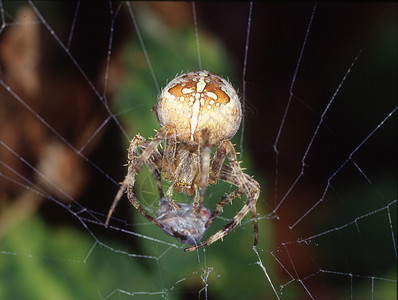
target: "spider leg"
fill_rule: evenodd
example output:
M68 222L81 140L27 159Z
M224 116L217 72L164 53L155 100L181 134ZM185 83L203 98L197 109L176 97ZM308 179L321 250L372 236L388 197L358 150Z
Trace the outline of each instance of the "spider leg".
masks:
M226 152L227 151L226 147L222 146L222 144L219 144L221 145L217 148L213 158L210 173L209 179L211 184L215 182L220 176L224 161L227 155Z
M166 194L166 198L169 203L174 209L175 210L181 209L180 208L180 207L172 198L173 191L174 185L174 181L170 186Z
M135 178L130 176L129 178L129 172L121 184L121 185L108 212L108 214L105 222L105 226L109 226L110 219L118 203L126 190L127 186L129 180L132 180L134 185ZM149 144L147 140L140 135L138 133L132 140L129 147L128 152L128 161L130 166L131 161L137 156L137 151L139 147L146 148Z
M175 158L177 141L176 136L176 132L173 127L173 129L168 131L165 135L165 141L164 145L165 147L163 155L160 162L162 171L167 179L168 178L172 177L173 168L170 168L173 164ZM169 188L166 194L166 198L170 205L176 210L181 207L172 199L172 195L174 186L174 181Z
M141 206L137 200L134 193L134 186L135 185L131 184L131 180L126 183L127 187L127 196L129 200L132 204L143 216L156 225L162 228L164 226L161 224L149 215ZM126 177L125 181L131 179ZM122 195L121 193L120 198ZM123 184L125 183L124 181ZM122 188L119 190L120 191Z
M107 217L105 222L105 226L108 227L110 220L111 217L114 212L117 205L122 196L126 189L126 184L127 176L123 182L122 182L120 187L116 195L108 212Z
M147 162L147 164L153 175L156 181L158 190L159 192L160 198L164 198L162 185L160 173L158 169L160 167L158 167L162 157L161 152L156 149L156 150ZM148 147L149 143L146 139L139 135L136 135L137 139L139 139L139 143L138 148L140 148L142 152L143 151ZM138 156L137 149L133 150L130 152L129 159L131 160Z
M258 239L258 225L256 213L256 203L259 196L260 190L260 185L253 178L246 174L244 174L246 184L250 186L249 189L253 193L247 194L248 203L251 207L253 217L254 233L254 245L257 245ZM220 175L220 179L229 182L238 186L242 185L239 180L233 173L232 169L228 165L223 165Z
M148 164L148 165L154 176L157 183L157 187L159 192L160 198L160 199L164 198L163 189L161 179L160 173L159 172L155 165L152 163Z
M162 195L160 175L158 176L153 172L156 167L156 162L158 162L161 155L157 148L165 136L174 130L174 127L170 125L164 125L157 133L151 142L146 141L142 136L136 135L131 142L128 152L128 172L117 193L109 211L105 222L105 226L108 226L111 217L119 201L123 194L127 188L127 195L129 200L138 211L145 217L152 222L161 227L161 225L144 211L136 199L133 190L135 182L135 176L145 162L148 164L154 174L158 184L158 188ZM143 148L140 156L137 155L138 148Z
M164 154L162 158L162 169L167 170L171 169L169 168L165 168L165 165L172 165L175 158L177 141L176 134L176 132L173 127L173 130L169 130L166 134L165 143L164 142L165 147Z
M105 227L109 225L110 219L119 201L123 195L127 188L128 192L128 197L130 201L137 210L145 217L150 221L160 227L163 227L143 210L138 202L135 198L135 196L133 190L134 182L134 178L128 175L127 175L121 185L117 193L110 209L108 213L107 218L105 223ZM151 168L153 171L155 178L159 178L159 183L160 181L160 176L159 172L155 169ZM160 197L163 197L163 193L161 185L158 184L158 188L160 195ZM132 185L130 184L133 183Z
M237 188L236 190L222 197L209 219L205 225L206 228L209 227L214 220L222 210L224 206L235 198L240 196L242 192L242 191L239 190Z
M156 151L156 150L159 145L164 138L173 134L175 131L174 127L171 125L165 125L158 131L153 139L148 145L144 151L143 151L139 157L136 157L136 162L133 161L132 165L133 165L134 170L139 170L142 166L145 162L146 163L150 156L157 152ZM130 150L129 152L129 157L130 155Z
M209 176L210 184L214 184L218 177L223 180L231 183L238 186L237 182L232 182L228 179L232 178L231 173L232 175L232 168L228 166L223 164L225 159L227 155L227 151L226 147L222 147L221 144L217 149L214 155L212 162ZM235 198L240 196L242 194L242 190L237 189L229 194L223 196L217 205L211 216L206 224L206 227L209 227L214 220L222 210L224 206ZM227 169L231 172L225 172L224 169ZM225 173L229 174L226 177Z
M199 144L200 169L200 197L195 197L194 199L193 206L196 213L200 213L200 208L204 201L206 187L208 183L210 167L210 156L211 148L209 144L209 134L210 134L208 129L204 129L201 133L201 141Z
M185 252L189 252L209 245L222 238L229 233L241 222L244 217L251 209L251 208L248 203L246 203L236 216L235 216L231 222L226 225L223 229L217 232L213 235L207 240L198 244L199 245L192 246L184 249Z
M227 148L226 149L227 157L232 168L234 176L225 179L231 183L233 180L237 180L237 186L246 194L247 200L247 204L251 211L253 216L254 230L255 237L254 238L254 245L257 245L258 239L258 225L256 213L256 205L260 192L260 185L251 177L243 173L243 172L236 157L236 153L234 148L232 144L229 140L225 140L220 144Z
M238 187L235 191L225 196L221 199L212 215L206 224L207 228L222 209L223 206L244 192L247 197L247 201L239 213L234 217L232 221L225 226L224 229L211 236L208 240L192 247L186 248L185 251L191 251L210 244L223 237L237 226L248 212L252 211L254 227L254 245L257 245L258 239L258 226L256 214L256 204L260 191L260 186L254 179L244 173L240 167L236 157L236 153L231 142L228 140L224 140L217 149L213 159L210 179L212 183L218 178L235 185ZM222 164L226 156L229 160L230 166Z

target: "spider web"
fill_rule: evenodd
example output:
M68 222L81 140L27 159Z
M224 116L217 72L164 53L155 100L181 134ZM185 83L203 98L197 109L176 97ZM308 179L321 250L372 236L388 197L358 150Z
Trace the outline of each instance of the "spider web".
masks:
M22 2L0 1L0 128L0 299L183 299L187 298L210 299L364 299L396 299L397 225L396 159L397 72L396 49L396 4L354 4L166 3L144 3ZM151 110L163 86L177 74L202 68L229 78L242 97L245 116L240 130L233 140L247 173L256 177L263 189L258 201L259 245L253 249L253 226L249 217L223 240L192 253L183 253L184 246L139 215L125 198L120 201L109 228L103 224L110 205L125 174L126 151L130 140L137 132L149 139L159 127ZM137 195L144 209L152 216L156 213L159 197L150 171L144 168L137 177ZM223 227L243 205L237 198L211 226L205 238ZM206 206L213 209L223 194L234 189L226 184L218 183L206 192ZM188 203L193 200L182 195L175 195L177 201Z

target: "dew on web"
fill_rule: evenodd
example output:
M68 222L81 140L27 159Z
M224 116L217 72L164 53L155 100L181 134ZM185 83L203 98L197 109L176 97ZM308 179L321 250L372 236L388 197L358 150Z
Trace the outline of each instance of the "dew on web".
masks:
M233 299L238 295L250 299L320 299L325 297L342 299L395 299L397 294L397 201L396 185L397 59L397 4L354 4L188 3L161 3L105 2L95 5L83 2L0 1L0 264L7 275L2 296L15 299L15 291L30 291L19 298L43 298L50 295L66 299L163 298ZM137 213L126 197L121 198L109 227L104 226L107 211L127 170L125 166L129 141L138 133L148 139L160 127L151 109L163 87L177 75L199 69L208 70L229 79L240 95L244 112L243 125L233 140L240 152L241 166L261 184L261 193L257 206L259 229L259 244L253 248L253 222L249 216L222 241L190 253L182 251L186 246L169 234L172 226L192 226L199 231L192 244L206 239L232 220L246 198L235 198L207 229L191 215L192 197L174 193L183 210L175 212L165 209L163 218L169 229L168 235ZM164 206L151 171L144 167L137 176L135 192L145 212L161 220ZM206 215L212 213L220 199L235 189L223 182L205 190ZM163 190L171 184L162 179Z

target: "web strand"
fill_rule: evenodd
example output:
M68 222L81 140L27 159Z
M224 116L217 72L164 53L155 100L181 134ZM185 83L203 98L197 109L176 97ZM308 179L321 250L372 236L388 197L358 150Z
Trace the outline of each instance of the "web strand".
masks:
M240 139L240 152L239 156L241 160L242 159L243 153L243 143L245 126L245 122L246 96L246 81L247 63L249 47L250 35L252 19L253 2L251 1L249 5L249 10L247 26L246 38L245 45L245 51L243 64L242 79L242 111L243 111L242 115Z
M290 86L289 93L289 98L279 127L273 147L276 156L275 160L276 164L274 191L275 195L275 199L278 199L278 179L279 157L279 153L278 146L281 135L287 116L291 103L294 94L293 91L294 85L296 81L296 77L301 63L302 58L307 42L312 24L316 9L317 3L315 3L306 32L299 56Z
M197 50L198 62L199 70L201 70L203 69L201 57L200 48L199 38L198 25L197 19L195 6L195 2L192 2L192 9L194 25L195 30L196 44Z
M76 22L78 15L80 5L80 1L77 1L74 15L73 19L69 36L68 41L68 42L66 47L69 51L72 40L73 35L75 28Z
M145 56L146 61L150 70L152 76L157 92L157 94L160 94L160 88L152 65L149 56L148 52L146 49L137 21L132 9L130 2L127 2L129 13L133 22L134 26L135 29L141 45L141 47Z
M321 116L314 133L312 136L310 141L301 160L301 169L299 174L296 178L294 182L290 187L286 193L278 204L273 211L275 214L279 208L283 203L290 193L294 188L304 174L305 170L306 162L306 158L311 148L316 137L323 122L325 116L330 107L341 88L347 77L350 73L358 58L361 52L361 50L351 64L344 75L338 86L330 100L327 104Z

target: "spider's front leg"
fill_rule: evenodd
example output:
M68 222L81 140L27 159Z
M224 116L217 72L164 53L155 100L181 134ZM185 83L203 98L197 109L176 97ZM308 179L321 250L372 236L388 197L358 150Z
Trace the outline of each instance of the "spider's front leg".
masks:
M176 154L176 148L177 144L176 131L173 126L173 130L168 131L165 137L165 144L164 142L165 147L161 163L161 168L165 178L174 178L174 170L173 166ZM166 198L169 204L177 211L180 207L172 198L173 191L174 187L174 181L170 186L166 194Z
M105 222L105 226L109 226L110 219L119 201L123 195L126 190L129 183L134 185L135 179L135 174L132 174L130 166L135 157L139 154L137 152L138 148L147 148L149 142L144 138L141 135L137 134L132 140L129 147L128 152L128 172L118 191L110 208Z
M135 208L145 217L152 222L161 227L158 222L146 213L141 207L139 203L136 199L134 193L135 176L144 164L147 163L154 174L158 184L158 188L162 195L160 176L156 168L156 163L160 163L161 154L157 148L165 136L174 130L173 126L165 125L157 133L151 142L146 141L142 136L136 134L131 143L128 152L128 172L117 193L108 213L105 225L108 226L111 217L119 201L123 194L127 189L128 198ZM139 147L142 151L139 157L137 151Z
M224 229L217 232L207 240L195 246L184 249L184 251L191 251L209 245L222 238L235 228L249 211L252 211L254 226L254 231L255 235L254 240L254 245L257 245L258 237L258 227L256 213L256 204L260 191L260 186L254 179L244 173L240 167L236 157L236 153L231 142L228 140L223 140L217 150L213 160L211 171L210 181L213 182L219 178L235 185L239 188L221 199L212 215L209 219L206 225L208 227L221 210L223 206L239 195L243 192L247 195L247 201L243 207L233 219L233 220L224 227ZM231 166L222 165L227 156Z

